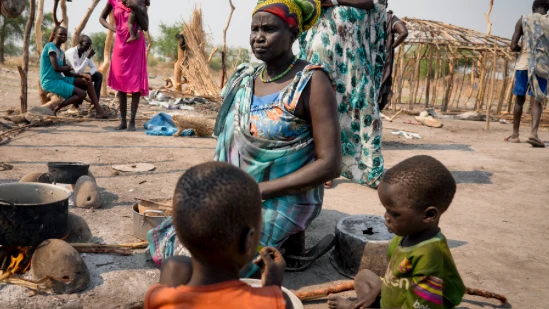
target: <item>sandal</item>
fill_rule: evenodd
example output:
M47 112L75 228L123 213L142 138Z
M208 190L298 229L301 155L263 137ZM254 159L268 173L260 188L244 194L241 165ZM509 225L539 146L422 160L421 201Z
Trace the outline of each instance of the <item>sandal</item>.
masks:
M532 145L533 147L538 148L543 148L547 147L545 145L539 138L535 137L530 137L527 142L528 143Z
M513 135L510 136L504 139L504 141L512 143L520 143L520 141L519 137L513 137Z
M286 262L291 261L293 265L298 264L298 267L286 267L286 271L291 272L300 272L305 270L310 267L312 263L332 249L335 244L335 235L330 234L325 237L316 245L303 256L298 256L288 255L284 256Z

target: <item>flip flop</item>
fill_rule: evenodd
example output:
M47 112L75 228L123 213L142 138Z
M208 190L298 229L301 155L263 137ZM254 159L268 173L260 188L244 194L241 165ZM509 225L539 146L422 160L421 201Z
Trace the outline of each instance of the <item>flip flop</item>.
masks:
M333 180L331 181L329 181L325 183L325 188L328 189L332 188L333 186Z
M316 245L303 256L296 256L288 255L284 256L286 261L291 260L297 261L301 263L301 266L295 268L293 267L286 267L286 271L291 272L300 272L305 270L310 267L312 263L332 249L335 244L335 235L330 234L326 236Z
M517 137L513 137L512 135L504 139L504 141L512 143L520 143L520 139Z
M527 142L528 143L532 145L533 147L538 148L544 148L546 147L544 143L538 138L532 137L530 137Z

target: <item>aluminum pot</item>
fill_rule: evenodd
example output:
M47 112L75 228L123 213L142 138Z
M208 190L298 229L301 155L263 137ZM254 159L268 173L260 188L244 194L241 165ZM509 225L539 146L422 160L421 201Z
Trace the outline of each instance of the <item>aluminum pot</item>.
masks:
M167 217L164 210L145 210L143 214L140 214L137 202L132 208L133 216L133 228L134 236L139 239L146 241L149 230L154 229L167 219Z
M66 184L75 184L81 176L89 175L89 165L87 164L75 162L50 162L47 164L49 171L49 173L53 175L56 182Z
M68 190L51 184L35 183L13 183L0 185L0 245L35 246L39 245L44 240L56 238L64 238L67 234L67 223L69 199L72 193Z

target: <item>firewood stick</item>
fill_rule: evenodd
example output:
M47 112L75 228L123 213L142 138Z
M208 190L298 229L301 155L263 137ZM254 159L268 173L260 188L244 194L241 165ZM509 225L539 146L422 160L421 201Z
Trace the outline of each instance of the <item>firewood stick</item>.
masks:
M314 300L325 297L331 294L335 294L355 290L354 282L344 283L339 285L323 289L309 292L299 292L295 295L302 301Z
M86 249L90 248L101 249L105 248L118 249L144 249L148 246L148 242L136 242L138 243L116 244L107 244L85 243L72 243L71 246L76 249Z
M480 296L486 298L491 298L499 300L503 306L504 305L508 303L508 302L507 298L503 295L498 294L484 290L482 290L471 288L466 288L466 294L476 296Z
M104 254L111 254L128 255L132 255L133 253L134 252L130 249L114 248L96 248L90 247L88 248L83 247L79 248L75 248L79 253L83 253Z
M323 289L313 291L309 292L296 292L295 295L302 301L308 301L323 298L329 295L334 294L355 290L354 282L348 282L335 286ZM503 295L498 294L488 291L471 288L466 288L466 295L480 296L486 298L491 298L499 300L503 306L504 305L507 304L507 298Z

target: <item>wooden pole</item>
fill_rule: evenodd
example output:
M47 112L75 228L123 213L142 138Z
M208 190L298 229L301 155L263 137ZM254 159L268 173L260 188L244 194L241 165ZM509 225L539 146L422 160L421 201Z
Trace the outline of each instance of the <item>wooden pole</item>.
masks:
M223 46L221 55L222 65L222 70L221 87L219 88L223 88L224 86L226 75L226 63L227 47L226 38L228 29L230 25L235 8L233 4L232 0L229 0L230 7L231 9L227 23L223 31Z
M432 75L431 74L433 57L434 55L434 49L432 48L430 48L428 64L427 69L427 74L426 89L426 93L425 108L427 108L429 107L430 97L431 79Z
M441 55L441 51L438 47L437 50L437 58L435 62L435 68L434 72L435 76L435 82L434 86L432 99L431 106L435 106L437 100L438 88L438 82L440 78L440 67Z
M147 59L148 59L150 52L151 49L154 43L151 34L150 36L150 31L147 31L145 32L148 43L146 53Z
M409 95L409 110L413 110L413 107L415 99L416 86L419 82L419 77L421 58L421 53L423 46L423 44L419 44L418 46L415 65L414 72L411 79Z
M446 92L445 97L441 110L442 112L446 112L449 104L451 94L453 89L454 75L455 59L451 58L449 65L449 73Z
M182 66L185 60L185 51L182 47L181 44L178 44L178 58L176 62L174 64L174 76L173 80L174 90L177 91L181 92L182 90L182 70L183 70ZM182 33L179 35L183 35L183 31Z
M406 68L405 65L406 60L405 57L406 53L404 44L403 46L402 44L399 49L400 49L399 54L400 61L399 66L399 71L400 73L397 82L397 98L393 101L395 102L393 110L396 111L396 105L402 102L402 94L403 82Z
M418 92L421 82L421 62L426 54L427 50L427 47L425 47L425 51L424 51L419 59L419 70L417 76L415 76L415 78L416 82L413 96L414 100L414 104L416 103L420 103L422 94L421 93L418 99ZM423 50L423 44L421 49Z
M42 27L44 11L44 0L38 0L37 13L35 24L34 26L35 34L36 49L37 55L40 58L43 48L43 36Z
M92 2L86 12L86 13L78 26L75 28L72 39L72 47L77 46L79 37L86 26L89 19L91 15L97 6L99 4L100 0L92 0ZM65 10L64 13L65 15Z
M36 0L30 0L30 7L29 18L26 24L23 42L23 49L22 66L19 66L18 69L21 79L21 113L23 114L27 112L28 88L28 74L29 52L29 46L30 36L34 22L36 10Z
M66 5L67 0L61 0L60 5L62 13L62 23L61 21L62 26L66 28L68 32L69 26L69 19L67 13L67 3ZM67 50L67 44L66 43L62 44L62 50Z
M490 35L491 35L492 27L492 21L491 23L490 17L493 7L494 4L494 0L490 0L489 3L489 9L487 13L485 15L488 26L487 30L487 34Z
M466 102L466 106L465 106L467 109L467 106L474 92L474 87L476 78L475 77L475 71L476 65L475 67L475 62L473 59L472 64L470 80L471 78L471 88L468 96Z
M498 42L494 43L494 47L492 65L493 66L492 71L494 73L491 81L489 99L488 98L486 117L486 123L485 130L489 130L490 120L490 114L492 105L493 95L493 90L495 83L496 77L497 57L497 43Z
M400 58L397 56L400 54L400 50L394 54L395 56L394 58L395 60L393 64L393 82L392 89L389 90L395 89L395 86L398 80L399 73L399 64ZM393 111L396 111L396 104L392 104L394 103L394 93L393 91L393 95L390 96L390 102L386 103L391 106L392 106ZM389 109L389 105L385 108Z
M509 71L508 66L509 68L509 62L508 58L505 58L504 63L504 68L503 66L504 71L503 82L498 103L496 115L500 115L503 108L503 104L505 101L505 97L507 88L507 84L509 81Z
M98 70L101 72L104 77L104 81L107 80L107 74L110 69L110 66L112 57L111 53L114 41L114 32L108 30L105 42L104 53L104 60L102 64ZM107 93L107 83L103 82L101 90L101 95L106 97ZM114 25L115 23L113 13L111 13L108 18L109 24Z
M456 109L459 109L459 104L463 90L463 89L465 82L466 77L465 68L464 68L462 81L461 84L457 98L455 101L454 105Z
M492 86L492 81L495 77L495 74L494 67L497 67L497 63L491 63L490 70L487 74L485 82L485 87L486 91L485 91L483 100L483 104L481 104L480 109L481 111L484 107L486 102L489 100L493 90L491 86Z
M481 72L479 80L479 90L477 94L476 111L479 111L482 105L483 105L485 89L486 70L487 62L487 56L488 56L485 52L482 56Z

